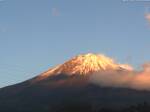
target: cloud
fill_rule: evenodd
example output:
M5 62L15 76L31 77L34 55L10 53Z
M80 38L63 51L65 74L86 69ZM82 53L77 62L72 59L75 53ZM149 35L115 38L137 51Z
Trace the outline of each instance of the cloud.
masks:
M150 63L147 63L142 66L144 68L140 71L133 70L131 71L118 71L110 70L102 72L98 72L92 75L91 74L90 80L91 82L100 86L109 87L116 87L127 88L139 90L149 90L150 92Z
M146 20L150 23L150 13L148 13L146 14L145 15Z
M52 15L55 16L59 16L59 10L56 8L52 8Z
M145 9L144 16L150 26L150 6L148 5L144 7L146 8Z

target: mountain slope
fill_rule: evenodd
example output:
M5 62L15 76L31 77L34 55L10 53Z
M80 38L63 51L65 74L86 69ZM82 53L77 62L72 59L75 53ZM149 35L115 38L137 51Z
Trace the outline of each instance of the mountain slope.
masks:
M89 82L89 78L93 73L98 71L103 72L108 70L112 70L120 72L128 71L132 70L131 66L118 64L111 59L102 55L88 54L85 55L80 55L75 57L63 64L55 67L45 72L34 78L21 83L0 89L0 111L5 112L50 112L48 111L57 112L66 112L65 108L73 108L72 111L78 108L77 112L80 110L88 112L91 109L96 110L102 107L111 107L118 108L122 106L126 106L132 104L141 103L145 101L150 101L150 92L146 91L138 91L129 89L121 88L100 87Z

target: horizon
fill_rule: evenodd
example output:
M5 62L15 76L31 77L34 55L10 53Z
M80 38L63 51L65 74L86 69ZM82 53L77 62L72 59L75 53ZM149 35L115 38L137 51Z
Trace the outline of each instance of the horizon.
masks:
M88 0L78 1L80 0L72 1L66 0L62 1L50 0L6 0L2 0L0 3L0 35L1 39L0 44L0 49L1 53L0 58L0 88L3 87L21 82L36 76L46 70L59 64L62 64L66 61L79 54L94 53L103 54L115 60L119 63L132 65L136 69L140 69L140 66L145 63L150 61L150 52L149 54L150 43L149 45L150 39L149 37L150 33L150 2L142 1L144 2L136 1L125 0L109 1L96 1Z

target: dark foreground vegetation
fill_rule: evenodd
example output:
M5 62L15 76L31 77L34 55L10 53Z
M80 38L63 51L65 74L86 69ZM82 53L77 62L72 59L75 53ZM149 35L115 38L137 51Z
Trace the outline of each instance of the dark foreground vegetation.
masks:
M140 91L124 88L120 88L102 87L84 82L83 84L79 83L85 81L80 77L70 77L66 79L63 75L59 75L59 77L51 77L43 81L34 84L30 84L30 81L28 81L18 84L0 89L0 112L150 112L150 91ZM63 84L58 82L60 81L58 80L63 80L65 79L67 81ZM71 82L71 86L68 86L70 83Z
M19 109L21 110L11 111L12 112L150 112L150 104L149 104L145 102L146 103L140 104L138 104L133 106L129 106L125 108L116 109L112 108L94 108L90 105L86 104L77 104L75 105L69 104L65 106L64 104L62 107L58 107L46 109L47 108L43 109L42 108L40 109L35 109L31 110L33 109L26 111L28 110L23 110ZM5 112L11 112L9 111L2 111Z
M104 108L99 110L98 112L150 112L150 105L146 103L142 103L144 104L139 104L134 106L130 106L126 108L117 110L115 109L110 109Z
M93 106L87 105L83 105L85 104L79 105L70 105L64 106L61 110L57 110L57 112L150 112L150 104L149 104L145 102L142 104L138 104L133 106L129 106L125 108L116 109L110 108L98 108L100 109L96 108L91 107Z

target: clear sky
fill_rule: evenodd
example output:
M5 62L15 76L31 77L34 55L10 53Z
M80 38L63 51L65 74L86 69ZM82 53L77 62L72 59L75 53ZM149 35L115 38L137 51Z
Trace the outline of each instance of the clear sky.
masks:
M51 67L62 63L72 57L78 54L91 52L94 53L101 53L114 58L121 63L128 63L138 68L142 64L146 62L150 61L150 20L145 18L145 13L149 13L150 2L144 2L133 0L132 1L128 0L0 0L0 87L20 82L35 76Z

